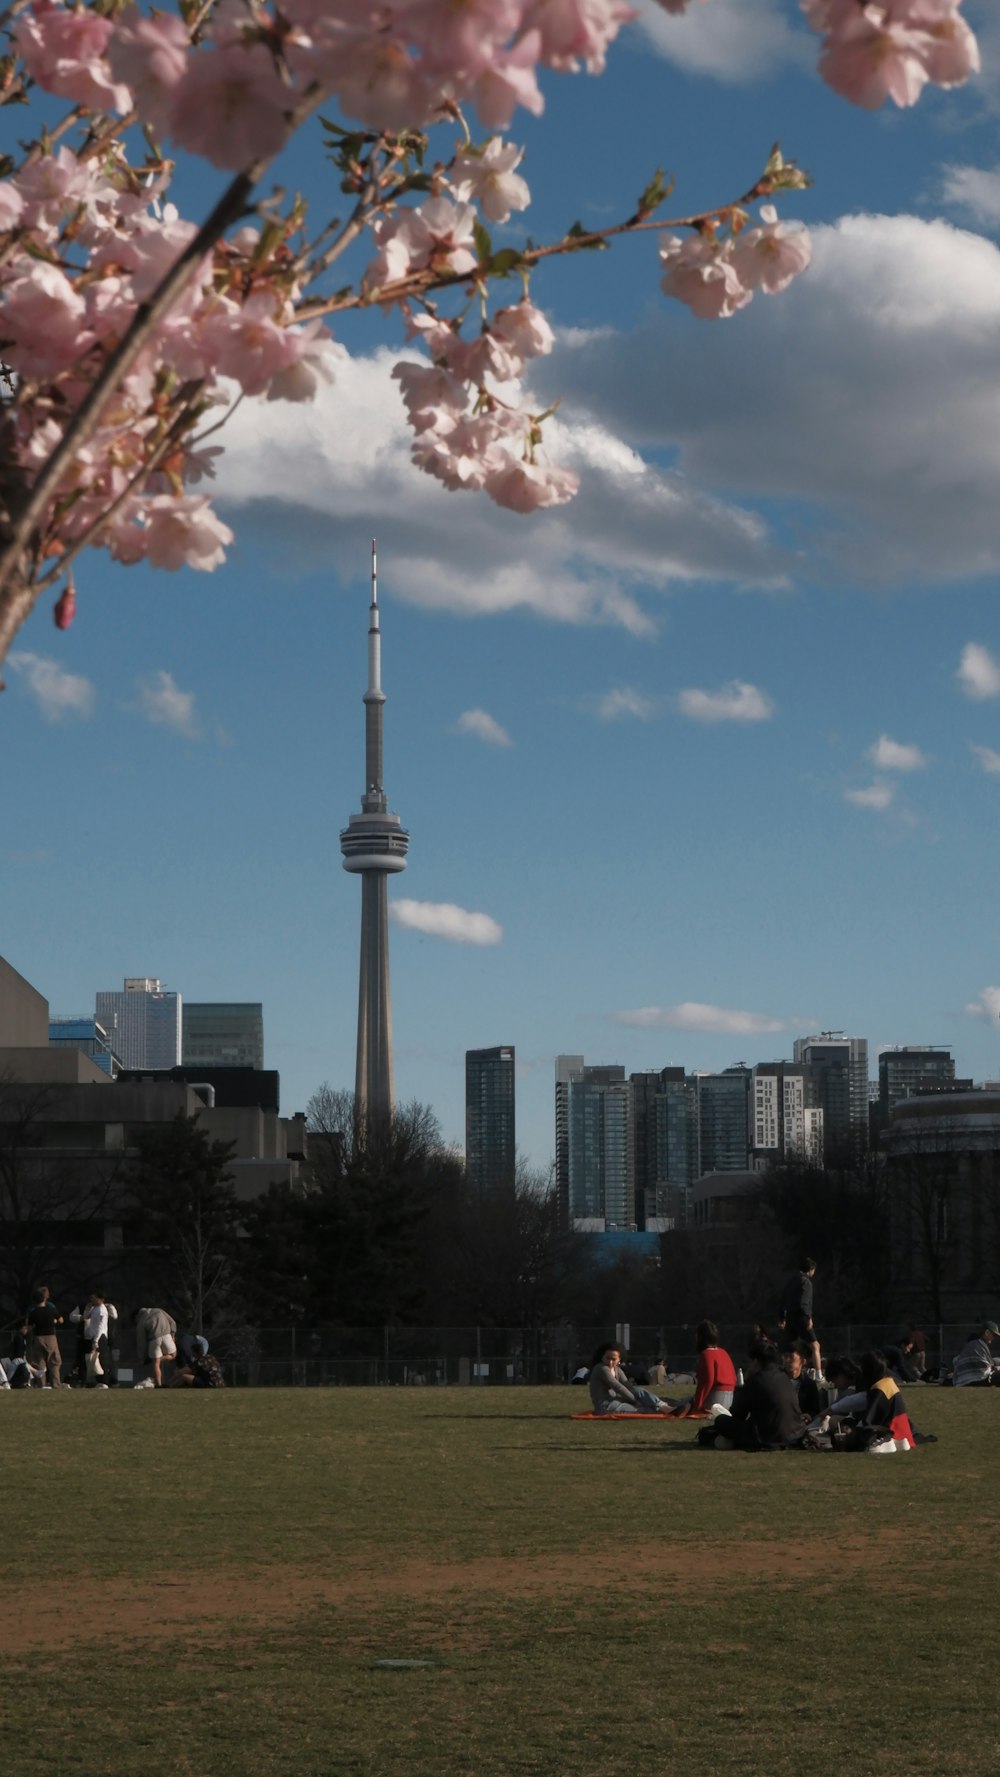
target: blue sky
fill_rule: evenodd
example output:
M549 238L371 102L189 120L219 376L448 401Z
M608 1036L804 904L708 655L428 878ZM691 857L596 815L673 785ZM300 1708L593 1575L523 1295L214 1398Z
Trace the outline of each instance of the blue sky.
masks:
M518 1049L518 1140L540 1167L552 1157L553 1057L562 1050L641 1067L714 1067L790 1054L794 1036L829 1027L884 1043L950 1043L961 1075L1000 1075L997 804L1000 797L1000 404L1000 148L1000 24L987 0L965 7L982 34L984 76L959 94L928 93L912 113L867 115L828 94L813 73L816 44L784 0L713 0L684 18L629 31L601 79L551 79L544 120L514 119L534 202L526 224L535 239L625 214L656 164L677 174L676 213L739 194L777 140L815 175L814 188L780 206L816 229L813 267L784 295L710 325L660 296L654 239L550 267L532 286L561 336L533 387L563 399L552 453L580 468L581 495L564 510L523 519L442 489L412 467L379 318L337 328L350 357L313 408L244 404L218 475L218 506L238 534L226 565L212 576L117 569L96 552L82 566L77 623L59 635L41 610L21 633L0 707L4 754L0 951L64 1013L92 1009L95 992L148 972L192 999L262 999L267 1053L291 1113L322 1083L353 1083L360 891L340 867L338 832L361 799L369 538L379 536L388 797L411 831L410 865L391 897L485 914L503 931L499 943L458 943L395 922L391 955L398 1097L431 1103L449 1140L464 1135L464 1049L510 1042ZM334 183L313 137L289 151L279 175L324 214ZM210 189L199 168L177 187L188 214Z

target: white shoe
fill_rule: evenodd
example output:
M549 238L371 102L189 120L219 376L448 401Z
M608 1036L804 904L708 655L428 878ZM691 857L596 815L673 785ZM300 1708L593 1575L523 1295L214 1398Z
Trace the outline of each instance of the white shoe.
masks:
M874 1455L896 1453L897 1447L895 1440L890 1438L882 1440L869 1446L867 1453Z

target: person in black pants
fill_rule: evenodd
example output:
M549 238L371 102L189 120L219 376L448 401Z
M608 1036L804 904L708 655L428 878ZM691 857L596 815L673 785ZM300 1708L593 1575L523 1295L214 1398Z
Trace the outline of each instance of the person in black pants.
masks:
M697 1441L704 1446L759 1451L793 1448L801 1444L805 1433L805 1423L794 1385L783 1369L779 1352L771 1342L757 1341L749 1349L747 1382L735 1392L731 1414L719 1414L711 1424L702 1428Z

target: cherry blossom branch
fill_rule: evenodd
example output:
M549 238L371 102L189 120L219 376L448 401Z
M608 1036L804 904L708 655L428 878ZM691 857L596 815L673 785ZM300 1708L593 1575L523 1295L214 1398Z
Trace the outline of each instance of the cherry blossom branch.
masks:
M5 541L0 558L0 596L6 591L36 524L57 491L76 454L91 440L116 389L138 360L183 291L197 265L230 227L252 210L248 198L275 156L271 154L258 160L236 175L192 240L187 244L147 301L140 304L118 347L111 353L36 481ZM289 115L289 130L296 128L322 102L323 89L316 85L305 94ZM0 661L24 616L11 628L9 615L0 597Z

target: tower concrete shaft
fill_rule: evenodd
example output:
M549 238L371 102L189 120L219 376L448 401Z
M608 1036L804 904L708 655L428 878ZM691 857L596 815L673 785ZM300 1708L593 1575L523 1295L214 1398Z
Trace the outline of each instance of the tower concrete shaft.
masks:
M393 1107L392 1036L389 965L387 875L405 869L409 838L397 815L388 811L383 782L383 709L385 698L381 688L381 640L377 591L377 556L373 539L371 598L368 637L368 686L364 695L366 774L361 814L352 815L340 838L344 870L362 877L362 909L355 1097L358 1109L376 1115L388 1115Z

